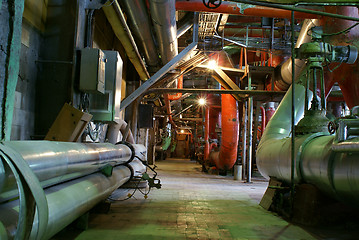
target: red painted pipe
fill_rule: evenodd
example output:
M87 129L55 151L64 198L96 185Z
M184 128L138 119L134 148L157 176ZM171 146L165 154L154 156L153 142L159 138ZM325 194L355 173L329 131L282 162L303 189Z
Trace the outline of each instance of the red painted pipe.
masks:
M215 132L216 128L216 127L219 123L219 113L220 109L217 109L217 106L210 106L210 110L209 117L210 121L209 122L209 138L212 139L218 139L217 133Z
M168 99L171 100L177 100L181 98L182 97L182 93L178 93L173 95L169 94L168 95ZM177 85L177 89L182 89L183 87L183 75L181 75L178 79Z
M169 121L174 128L178 128L177 127L172 118L171 109L170 100L169 102L168 94L164 94L165 105L167 113L169 116Z
M247 6L249 5L228 1L223 1L219 7L215 9L210 9L206 7L201 0L190 0L192 1L184 0L176 0L176 10L188 11L197 12L214 12L218 13L236 15L250 16L267 17L284 18L291 19L291 11L273 8L268 7L256 6ZM319 18L319 16L300 12L295 12L295 19L308 19Z
M235 163L237 159L237 152L239 132L239 128L238 111L237 102L232 95L226 94L222 94L222 137L221 144L219 152L211 152L210 157L215 164L218 169L224 170L228 170L232 168Z

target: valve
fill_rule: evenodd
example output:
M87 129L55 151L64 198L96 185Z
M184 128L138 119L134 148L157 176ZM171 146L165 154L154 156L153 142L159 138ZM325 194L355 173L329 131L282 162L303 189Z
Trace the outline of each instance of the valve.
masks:
M219 7L221 5L222 1L223 0L203 0L203 4L208 8L211 9L215 9Z
M154 188L160 189L162 185L161 186L161 182L160 179L157 179L156 176L152 177L152 178L146 173L144 173L142 177L142 179L148 181L149 187L151 188L156 187Z

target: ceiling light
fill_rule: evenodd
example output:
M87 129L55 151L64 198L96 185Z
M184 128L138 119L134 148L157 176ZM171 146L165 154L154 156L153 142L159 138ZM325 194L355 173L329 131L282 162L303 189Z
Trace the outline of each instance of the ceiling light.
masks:
M185 131L183 129L179 132L184 133Z
M209 60L207 67L211 69L214 69L218 67L217 62L214 60Z
M198 104L202 106L206 104L206 99L202 98L201 98L199 99L198 100Z

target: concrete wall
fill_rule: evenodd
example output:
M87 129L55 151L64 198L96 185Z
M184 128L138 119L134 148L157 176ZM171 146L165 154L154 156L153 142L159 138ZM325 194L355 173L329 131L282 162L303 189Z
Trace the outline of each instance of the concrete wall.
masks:
M29 140L34 134L35 107L36 82L38 74L37 59L38 61L40 47L43 41L41 34L34 26L24 19L22 26L21 48L20 53L20 65L18 79L15 94L14 110L11 134L11 140Z

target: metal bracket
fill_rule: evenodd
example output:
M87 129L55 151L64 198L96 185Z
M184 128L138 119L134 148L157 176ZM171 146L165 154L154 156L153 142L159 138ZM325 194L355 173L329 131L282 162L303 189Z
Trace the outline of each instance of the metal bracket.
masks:
M124 110L127 106L128 106L136 99L140 96L155 83L162 77L170 71L174 69L181 60L188 56L191 52L197 48L198 38L198 13L196 13L194 19L195 17L195 22L193 28L194 28L193 33L193 42L189 45L176 56L151 77L138 88L127 97L123 100L120 106L120 111Z

